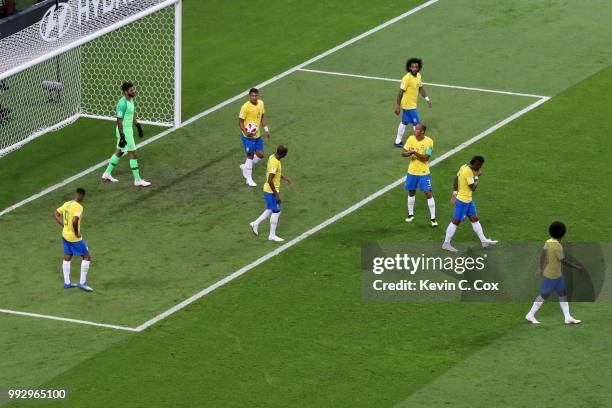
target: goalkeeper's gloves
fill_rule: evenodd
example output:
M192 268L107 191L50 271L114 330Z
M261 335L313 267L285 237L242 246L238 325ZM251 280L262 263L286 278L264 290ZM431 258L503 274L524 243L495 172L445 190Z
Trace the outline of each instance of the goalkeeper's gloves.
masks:
M127 144L124 133L120 133L120 139L118 145L120 148L124 148Z
M137 129L139 137L142 138L144 137L144 132L140 123L136 123L136 125L135 125Z

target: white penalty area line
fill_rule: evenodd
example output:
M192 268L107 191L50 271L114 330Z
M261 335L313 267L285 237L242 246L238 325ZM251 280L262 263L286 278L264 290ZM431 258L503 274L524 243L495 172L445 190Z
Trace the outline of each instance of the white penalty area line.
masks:
M117 325L107 324L75 319L55 316L40 314L25 312L11 310L5 309L0 309L0 313L22 316L52 320L93 326L112 329L119 330L134 332L138 331L137 329L129 327Z
M444 84L426 82L422 83L429 86L463 90L480 92L500 94L537 98L540 99L549 97L541 95L532 94L490 89L473 87ZM400 83L402 80L391 78L354 74L312 69L300 68L299 71L304 72L314 73L335 76L384 81L391 82Z
M402 177L372 194L348 208L319 224L279 247L206 288L137 327L135 331L142 331L166 318L230 282L239 277L277 255L296 245L312 235L359 209L372 201L397 187L404 182L405 177ZM434 166L480 140L523 115L536 108L550 99L549 97L541 97L540 99L457 146L431 161L430 166Z
M430 0L369 30L338 45L263 82L254 87L262 88L279 80L301 69L367 37L391 25L396 23L409 16L438 2L440 0ZM43 190L15 204L0 211L0 217L5 215L37 199L65 186L82 177L102 168L108 164L108 159L86 169L81 172ZM223 108L228 105L241 99L248 95L248 90L243 92L216 105L182 122L180 126L173 127L162 132L138 144L136 148L141 148L160 139L165 137L173 132L186 126Z

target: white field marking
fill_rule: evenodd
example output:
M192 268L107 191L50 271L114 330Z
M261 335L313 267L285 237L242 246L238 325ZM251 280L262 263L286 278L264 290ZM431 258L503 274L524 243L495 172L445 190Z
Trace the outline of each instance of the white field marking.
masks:
M404 176L341 212L335 215L279 247L213 284L176 305L159 314L135 328L93 322L10 310L0 309L0 313L27 316L95 326L127 331L141 332L189 305L244 274L273 257L281 253L335 222L346 216L400 185L405 181ZM490 134L549 100L549 97L543 97L537 101L517 112L431 161L430 167L437 164Z
M291 240L279 247L213 284L178 304L160 314L137 327L136 331L142 331L155 324L228 283L260 265L275 256L294 246L319 231L348 215L386 193L404 183L405 177L402 177L365 198L341 212L335 215ZM430 166L433 166L480 140L521 116L537 107L551 98L543 96L542 98L494 125L475 136L457 146L431 161Z
M423 84L429 86L464 90L481 92L519 96L538 98L546 98L546 96L533 94L513 92L508 91L462 86L443 84L424 82ZM399 83L402 80L397 79L373 76L361 75L311 69L302 68L298 71L329 75L365 79L376 80Z
M440 0L430 0L357 36L310 59L255 86L255 87L260 88L273 83L295 72L304 67L332 54L397 22L421 10L438 2ZM83 171L41 191L1 211L0 216L1 217L51 192L63 187L72 182L90 173L99 169L108 164L108 159ZM173 132L190 124L199 119L209 115L214 112L248 95L248 90L241 93L218 104L186 120L179 126L168 129L138 144L137 147L141 148L162 138Z
M94 322L75 319L47 315L25 312L4 309L0 309L0 313L10 314L15 315L46 319L66 322L87 325L118 330L128 331L135 332L139 330L129 327Z
M116 117L104 116L100 115L84 114L83 113L78 116L81 117L100 120L111 121L116 121L117 119ZM173 126L171 123L162 122L158 122L145 120L140 120L139 118L138 122L142 124L150 125L169 128Z

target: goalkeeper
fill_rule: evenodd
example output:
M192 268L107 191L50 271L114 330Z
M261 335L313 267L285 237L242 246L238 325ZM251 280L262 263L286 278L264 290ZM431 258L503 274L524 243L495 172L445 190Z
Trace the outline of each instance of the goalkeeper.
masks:
M145 187L152 184L140 177L136 149L133 132L133 127L136 126L140 138L144 136L143 128L136 120L134 99L136 95L136 91L134 85L129 82L122 83L122 91L123 95L120 99L116 108L116 116L117 120L116 133L117 143L115 152L111 157L108 165L102 177L104 181L118 182L118 180L112 176L112 171L119 162L123 154L127 153L130 160L130 165L134 178L134 186L141 186Z

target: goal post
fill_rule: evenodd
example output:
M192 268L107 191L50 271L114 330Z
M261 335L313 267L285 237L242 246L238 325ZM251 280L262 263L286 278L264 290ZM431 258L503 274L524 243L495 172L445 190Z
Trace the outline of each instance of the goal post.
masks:
M120 94L120 86L123 81L133 82L137 88L137 116L141 122L162 126L178 126L181 122L181 33L182 26L181 0L46 0L32 9L36 20L22 29L0 39L0 157L5 155L44 134L70 124L81 117L114 120L114 109Z

